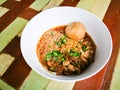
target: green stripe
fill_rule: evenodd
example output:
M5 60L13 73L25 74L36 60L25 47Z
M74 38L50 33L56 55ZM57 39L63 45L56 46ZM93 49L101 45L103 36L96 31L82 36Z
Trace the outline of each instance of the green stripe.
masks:
M4 49L11 40L22 30L23 30L24 26L27 24L28 20L18 17L19 18L17 18L7 27L0 33L0 52Z
M0 7L0 17L1 17L6 13L10 10L4 7Z
M0 80L0 90L15 90L15 89L4 82L5 81Z
M39 11L50 1L48 0L35 0L30 6L30 8L35 9L33 10Z
M3 54L0 55L0 77L4 74L9 67L11 65L15 58L8 54L3 53Z
M50 81L46 89L47 90L73 90L73 85L74 87L75 82L62 82L54 81Z
M119 52L116 63L114 70L114 72L112 80L110 87L110 90L120 90L120 50L119 48Z
M80 0L80 1L77 5L77 7L79 7L87 10L95 14L101 19L103 19L104 16L111 1L112 0Z
M33 71L32 70L27 78L26 78L21 87L20 90L45 90L45 89L49 82L49 79L47 79L37 74L37 73Z
M64 0L50 0L50 2L41 10L45 10L50 8L59 6Z
M82 8L88 10L88 11L92 9L93 6L96 1L97 0L80 0L80 1L77 5L76 7Z
M7 1L8 0L0 0L0 5L1 5Z

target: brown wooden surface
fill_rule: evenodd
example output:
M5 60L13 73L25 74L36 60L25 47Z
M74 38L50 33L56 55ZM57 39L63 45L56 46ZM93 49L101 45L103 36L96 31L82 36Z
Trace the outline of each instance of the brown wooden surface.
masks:
M76 82L73 89L76 90L109 90L110 85L114 68L116 60L117 54L118 56L118 52L120 45L120 1L118 0L112 0L110 5L103 20L109 29L112 36L113 42L113 52L109 62L101 71L92 77L85 80L80 81ZM15 60L4 75L1 78L2 80L6 82L10 85L17 89L20 87L26 77L29 73L31 69L26 63L22 56L22 55L20 51L20 38L16 36L1 53L8 53L16 58ZM6 7L10 9L10 11L0 18L0 32L14 20L18 16L26 19L29 20L35 15L39 12L32 9L28 7L34 0L22 0L19 4L16 2L12 0L7 0L9 1L1 5L4 7ZM80 0L73 0L75 1L70 0L66 0L60 5L63 6L76 6L79 1Z

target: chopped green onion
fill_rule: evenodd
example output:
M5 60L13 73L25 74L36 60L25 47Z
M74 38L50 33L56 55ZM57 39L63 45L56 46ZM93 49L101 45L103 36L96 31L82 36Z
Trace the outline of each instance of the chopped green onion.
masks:
M51 67L50 66L49 70L54 71L55 68Z
M63 63L66 59L64 57L61 58L61 59Z
M74 62L73 65L73 66L78 67L78 63Z
M53 50L52 52L48 52L45 57L46 62L47 61L51 59L55 60L56 61L59 59L57 58L64 55L59 51L57 50Z
M61 45L66 43L67 39L66 41L66 36L64 34L64 36L60 38L61 39L55 42L58 46L62 46Z
M54 36L54 34L55 33L51 32L51 36Z
M48 52L45 57L46 62L47 61L51 59L52 54Z
M85 45L84 46L83 44L82 49L84 52L87 50L87 46Z
M61 56L63 54L61 52L57 50L53 50L52 52L52 56L55 57Z
M82 44L82 41L77 42L80 44Z
M49 43L48 47L50 48L51 46Z
M53 60L58 61L58 57L53 57Z
M76 52L72 55L76 57L80 55L80 52Z
M63 45L62 44L62 42L59 41L55 43L58 45L59 46Z
M77 51L73 53L70 53L70 56L78 57L80 54L80 52L77 52Z
M77 48L79 48L79 46L74 46Z
M66 37L64 35L61 39L62 43L64 44L66 41Z
M77 57L81 55L81 53L72 49L71 49L69 53L70 56Z
M57 57L58 55L58 53L56 52L52 52L53 56Z

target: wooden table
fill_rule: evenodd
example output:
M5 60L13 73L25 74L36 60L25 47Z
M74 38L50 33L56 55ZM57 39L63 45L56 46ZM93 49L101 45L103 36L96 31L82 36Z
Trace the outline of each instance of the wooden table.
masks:
M110 90L108 89L115 90L120 90L120 78L119 74L120 74L119 70L120 56L119 52L120 44L120 1L118 0L0 0L0 90L14 90L18 89L23 90L72 90ZM93 76L85 80L80 81L76 82L64 83L66 82L59 82L50 80L39 75L30 68L26 63L21 53L20 46L20 42L21 34L23 29L30 19L40 12L44 10L50 8L55 7L58 6L70 6L82 8L87 10L97 15L107 26L112 36L113 42L113 50L112 55L108 63L100 72Z

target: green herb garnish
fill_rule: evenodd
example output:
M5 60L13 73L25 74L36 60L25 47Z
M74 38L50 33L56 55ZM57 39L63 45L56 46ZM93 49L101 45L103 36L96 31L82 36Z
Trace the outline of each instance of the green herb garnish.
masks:
M78 57L80 54L80 52L77 52L77 51L73 53L70 53L70 56Z
M81 53L72 49L71 49L69 53L69 55L73 57L77 57L81 55Z
M53 60L57 62L59 60L63 61L61 62L65 61L65 59L63 55L60 51L56 50L51 51L53 52L48 52L45 57L45 59L46 61Z
M66 43L67 39L66 41L66 35L64 35L64 36L59 39L59 40L55 42L58 46L62 46L61 45Z
M52 55L50 52L48 52L45 57L45 61L47 61L51 59Z
M84 46L83 44L82 49L84 52L87 50L87 46L85 45Z
M50 48L51 46L49 43L48 47Z
M82 41L78 41L79 44L82 44Z
M52 56L55 57L61 56L63 54L61 52L57 50L53 50L52 52Z
M51 67L50 66L49 70L54 71L55 68Z
M63 45L62 44L62 42L59 41L55 43L58 45L59 46Z
M73 65L73 66L78 67L78 63L74 62Z
M61 58L61 59L63 63L66 59L64 57Z
M63 44L66 43L67 39L66 41L66 36L62 36L64 37L61 37L61 41Z
M51 36L54 36L54 34L55 33L51 32Z

